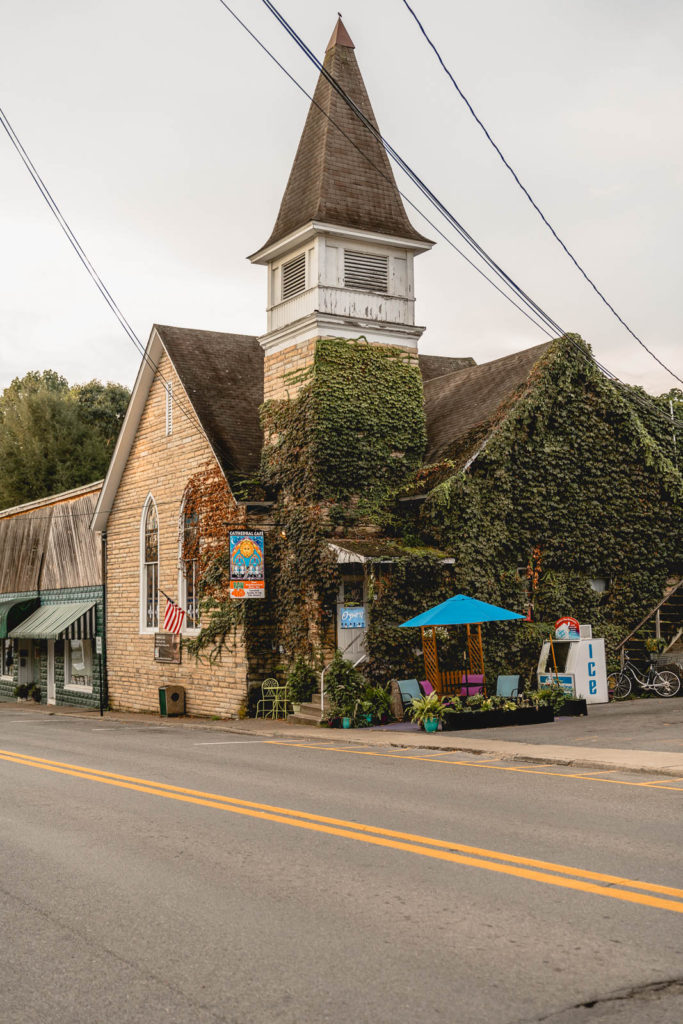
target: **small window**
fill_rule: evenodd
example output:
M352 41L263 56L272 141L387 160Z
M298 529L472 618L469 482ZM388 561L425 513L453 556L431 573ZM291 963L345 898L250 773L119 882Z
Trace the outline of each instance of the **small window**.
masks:
M93 661L93 641L89 639L64 640L64 682L65 688L82 692L92 692L93 675L92 671Z
M306 264L306 253L301 253L300 255L282 266L282 299L286 300L305 290Z
M166 396L166 435L168 436L172 434L173 430L173 387L172 382L167 382L165 386Z
M0 676L7 678L12 676L13 672L13 640L4 639L0 641Z
M344 275L345 287L357 290L384 293L388 293L388 257L350 250L344 250Z

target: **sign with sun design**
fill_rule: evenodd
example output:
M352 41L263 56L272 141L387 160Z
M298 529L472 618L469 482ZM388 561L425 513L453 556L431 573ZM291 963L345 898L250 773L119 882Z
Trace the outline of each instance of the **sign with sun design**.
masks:
M263 598L265 594L264 551L264 535L262 531L250 532L240 532L230 532L230 597L235 599L252 598Z

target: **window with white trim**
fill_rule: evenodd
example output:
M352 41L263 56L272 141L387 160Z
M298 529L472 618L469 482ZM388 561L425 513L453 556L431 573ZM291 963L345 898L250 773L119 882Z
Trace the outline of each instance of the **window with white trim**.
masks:
M89 639L65 639L64 644L64 689L79 692L92 692L93 674L93 641Z
M158 521L157 510L154 500L150 497L147 502L143 514L142 532L141 573L141 598L142 612L141 619L144 629L157 629L159 620L158 608L159 604L158 577L159 568L158 559Z
M304 291L306 286L306 254L304 252L299 255L282 266L281 273L281 288L283 301L292 297Z
M388 257L354 250L344 250L344 283L346 288L362 291L367 291L388 294Z
M168 436L172 434L173 430L173 386L172 382L167 382L165 385L166 399L166 435Z
M188 630L200 629L197 579L198 561L196 556L198 541L198 518L197 513L182 511L181 516L182 531L180 541L180 576L179 593L181 606L186 612L184 627ZM187 553L192 553L195 557L183 557Z
M13 640L4 639L0 641L0 676L7 678L11 678L13 674L13 666L14 662L13 649Z

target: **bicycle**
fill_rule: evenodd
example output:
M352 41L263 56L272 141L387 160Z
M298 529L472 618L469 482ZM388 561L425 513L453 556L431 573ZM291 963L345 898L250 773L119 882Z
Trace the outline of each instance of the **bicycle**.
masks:
M657 670L652 662L648 665L647 672L643 673L628 658L619 672L610 674L607 679L609 697L613 700L623 700L630 695L634 684L643 691L654 691L659 697L675 697L680 690L681 680L675 672L668 670Z

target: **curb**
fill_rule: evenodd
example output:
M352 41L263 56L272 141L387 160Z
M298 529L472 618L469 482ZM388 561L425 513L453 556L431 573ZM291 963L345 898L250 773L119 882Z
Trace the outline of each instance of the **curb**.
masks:
M90 720L117 722L124 725L132 721L158 727L200 729L264 739L272 739L305 743L333 742L337 746L356 746L451 753L459 752L495 758L502 761L530 764L583 768L594 771L614 771L632 774L645 774L683 778L683 765L648 765L644 762L627 764L620 760L581 756L573 757L563 750L562 754L534 753L534 745L499 741L507 745L502 751L499 746L482 743L462 741L452 745L421 742L416 734L416 742L407 743L387 736L380 741L376 733L371 739L345 735L343 730L322 729L295 724L287 727L287 731L272 728L260 730L241 727L238 720L216 720L182 717L167 719L153 714L145 715L123 712L106 712L101 718L97 711L71 710L43 706L21 707L22 713ZM642 751L643 754L667 754L660 751ZM671 752L671 756L680 758L679 754ZM3 702L18 711L10 702Z

